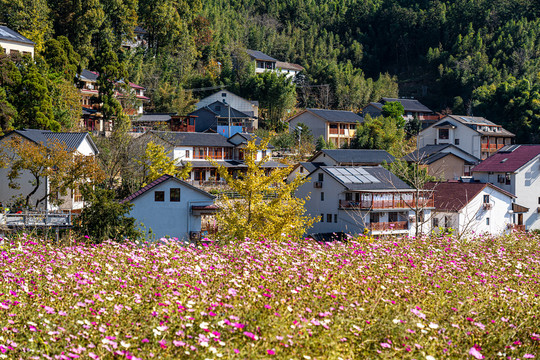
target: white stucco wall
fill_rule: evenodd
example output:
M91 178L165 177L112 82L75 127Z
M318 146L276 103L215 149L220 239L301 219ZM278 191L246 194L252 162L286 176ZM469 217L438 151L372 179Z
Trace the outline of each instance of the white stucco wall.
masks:
M510 178L510 184L502 183L498 183L499 175L506 176L506 173L500 172L473 172L473 177L483 182L489 182L500 188L509 192L516 196L515 203L522 206L529 208L528 212L523 214L523 222L527 230L540 229L540 213L537 211L540 206L540 156L538 156L517 171L519 172L509 174Z
M0 40L0 47L4 48L5 52L9 55L12 51L17 51L22 54L21 55L25 52L30 52L33 59L34 55L34 46L32 45L20 43L10 42L2 40Z
M435 124L420 132L418 142L419 147L435 144L435 139L437 144L452 144L470 154L478 158L481 158L481 137L479 133L451 118L444 118ZM438 139L438 128L434 127L435 125L444 122L449 122L455 125L456 129L449 129L449 139ZM459 139L459 145L455 145L455 139Z
M146 232L148 240L154 240L150 238L150 228L154 238L168 237L188 240L190 231L201 231L201 217L192 215L191 210L192 205L200 206L213 204L213 199L175 180L172 179L158 185L145 193L136 198L132 202L134 205L129 215L134 217L138 226ZM180 202L170 202L170 188L180 188ZM155 191L165 191L165 201L161 202L155 202Z
M209 105L217 101L221 101L225 100L231 107L246 114L254 117L258 117L258 106L253 104L252 102L241 97L235 94L225 90L222 90L205 98L200 100L196 105L196 109L199 109ZM225 94L225 96L222 95Z
M173 159L178 161L187 160L192 160L193 158L193 147L174 147L172 154L173 155ZM188 153L190 154L186 154L186 151L190 152Z

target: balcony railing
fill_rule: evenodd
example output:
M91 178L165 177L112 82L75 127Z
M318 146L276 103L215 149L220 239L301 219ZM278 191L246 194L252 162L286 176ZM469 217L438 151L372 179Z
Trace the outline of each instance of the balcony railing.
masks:
M357 201L339 200L339 207L343 209L407 209L421 207L434 207L434 203L433 198L420 198L417 206L415 199L406 200L402 199L382 200L367 200Z
M509 224L509 228L513 229L513 230L521 232L525 232L526 230L526 225Z
M382 231L403 230L408 230L408 222L406 221L399 221L395 222L384 222L370 223L369 227L371 231Z

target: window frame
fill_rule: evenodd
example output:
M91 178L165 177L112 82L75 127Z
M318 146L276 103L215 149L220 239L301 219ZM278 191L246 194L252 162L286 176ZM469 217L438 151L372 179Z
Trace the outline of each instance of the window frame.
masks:
M154 202L164 202L165 200L165 191L154 191Z
M181 189L179 188L170 188L169 191L169 201L172 202L180 202L181 200ZM176 191L177 189L178 193L178 196L173 198L173 190Z

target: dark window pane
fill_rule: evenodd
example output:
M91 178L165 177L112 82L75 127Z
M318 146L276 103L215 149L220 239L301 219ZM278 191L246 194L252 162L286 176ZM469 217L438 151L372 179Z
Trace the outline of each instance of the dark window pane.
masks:
M163 191L155 191L155 201L158 202L164 202L164 196L165 192Z
M179 202L180 200L180 188L171 188L170 191L170 201L173 202Z

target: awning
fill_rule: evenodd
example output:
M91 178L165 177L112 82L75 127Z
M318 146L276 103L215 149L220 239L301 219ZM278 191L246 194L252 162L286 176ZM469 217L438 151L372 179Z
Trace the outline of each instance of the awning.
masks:
M197 206L193 205L191 208L192 212L192 214L197 216L204 215L211 215L217 213L218 209L220 208L216 205Z
M527 213L529 210L529 208L519 205L515 203L512 203L512 209L513 213Z

